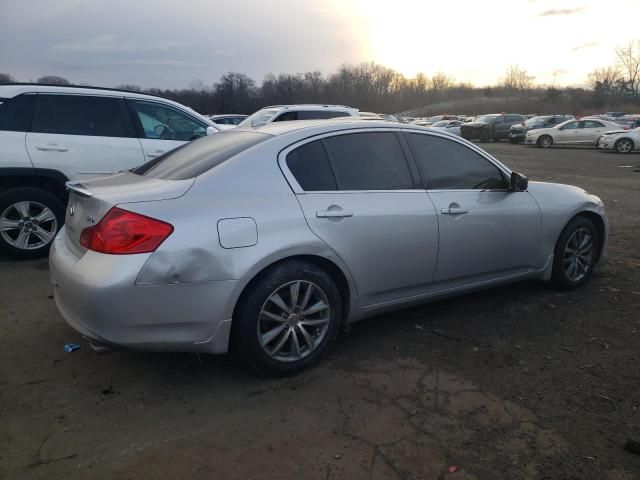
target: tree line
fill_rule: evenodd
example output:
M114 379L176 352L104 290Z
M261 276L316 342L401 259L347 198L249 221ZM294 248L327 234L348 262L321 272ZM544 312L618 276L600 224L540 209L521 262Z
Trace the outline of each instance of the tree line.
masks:
M640 107L640 39L616 48L616 63L596 69L589 75L589 88L579 88L536 85L535 78L519 65L509 65L501 79L494 86L480 87L458 81L442 72L430 76L420 73L413 78L408 78L392 69L372 62L342 65L333 74L325 75L318 71L292 74L267 74L259 85L245 73L227 72L217 82L207 83L202 80L195 80L186 88L178 89L144 88L129 84L118 85L118 88L149 93L172 99L189 106L202 113L251 113L267 105L304 103L341 104L352 106L362 110L383 113L403 112L444 101L476 97L522 99L508 106L526 109L536 105L562 107L566 112L581 113L600 108L627 105ZM72 85L70 81L57 75L38 78L37 83ZM0 74L0 83L14 82L15 78L8 74ZM485 113L479 105L476 110L463 113Z

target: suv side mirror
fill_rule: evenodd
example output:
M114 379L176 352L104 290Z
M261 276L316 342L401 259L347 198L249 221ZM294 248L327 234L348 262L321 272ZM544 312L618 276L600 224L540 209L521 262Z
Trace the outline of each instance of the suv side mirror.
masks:
M516 171L512 171L510 181L510 191L515 192L525 191L528 187L528 178L522 174Z

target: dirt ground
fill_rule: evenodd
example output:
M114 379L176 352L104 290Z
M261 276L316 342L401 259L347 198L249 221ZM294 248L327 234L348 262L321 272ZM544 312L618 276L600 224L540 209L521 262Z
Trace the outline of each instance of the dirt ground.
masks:
M57 314L47 280L47 260L16 262L0 257L0 478L15 479L363 479L640 479L640 456L623 450L627 437L640 438L640 154L616 155L589 149L539 149L502 143L485 145L496 157L535 180L574 183L604 198L612 226L607 261L598 268L590 284L577 291L559 292L528 282L396 312L356 324L348 334L342 334L330 355L316 368L292 378L276 379L255 375L232 356L212 357L122 351L99 357ZM71 354L62 352L64 343L81 343L83 348Z

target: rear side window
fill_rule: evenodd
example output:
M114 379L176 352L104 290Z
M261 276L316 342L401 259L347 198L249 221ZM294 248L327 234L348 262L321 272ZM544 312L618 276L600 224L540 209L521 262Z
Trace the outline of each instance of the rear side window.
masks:
M506 182L499 169L489 161L473 150L456 142L443 138L421 134L407 134L408 140L416 160L420 173L429 189L434 190L459 189L506 189Z
M213 134L185 145L132 170L136 174L167 180L181 180L193 178L202 174L247 149L268 139L271 135L254 132L227 131Z
M584 124L584 128L599 128L605 126L601 123L596 121L585 121Z
M23 94L7 100L0 104L0 130L9 131L26 132L29 126L35 101L36 95L29 95Z
M286 161L289 169L303 190L308 191L332 191L337 190L336 182L325 150L321 140L316 140L301 146L290 152L287 156Z
M57 95L39 94L37 105L30 131L40 133L112 137L135 137L132 121L123 98L74 95Z
M339 190L387 190L410 189L414 188L412 178L402 148L396 135L392 132L365 132L328 137L324 140L336 177Z

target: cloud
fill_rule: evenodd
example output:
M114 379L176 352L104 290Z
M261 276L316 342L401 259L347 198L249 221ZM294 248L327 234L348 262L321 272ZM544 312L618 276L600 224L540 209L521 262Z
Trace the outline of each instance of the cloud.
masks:
M564 9L553 9L545 10L538 15L542 17L549 16L556 16L571 15L580 13L586 10L588 6L582 6L580 7Z
M69 42L56 44L51 47L53 51L69 53L115 53L149 51L165 51L189 47L193 45L191 42L167 40L162 40L146 41L140 42L133 39L123 40L112 34L106 34L74 42Z
M580 50L594 48L598 46L600 44L597 42L587 42L589 43L582 44L575 47L571 49L571 52L575 52Z

